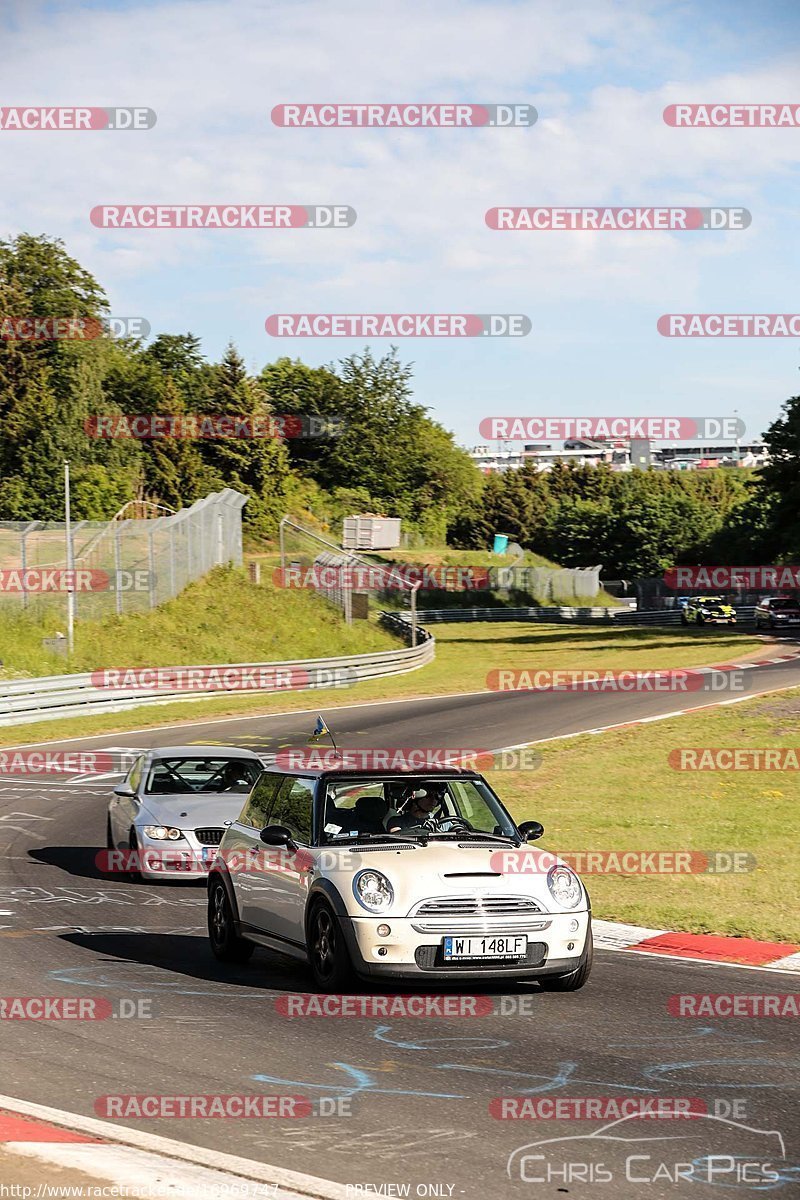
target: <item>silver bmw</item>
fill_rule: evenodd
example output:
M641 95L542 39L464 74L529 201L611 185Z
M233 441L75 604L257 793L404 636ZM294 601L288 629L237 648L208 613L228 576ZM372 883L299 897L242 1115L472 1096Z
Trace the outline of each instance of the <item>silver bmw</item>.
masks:
M244 800L263 771L262 761L253 751L232 747L194 746L154 748L138 756L124 781L115 788L108 806L105 869L148 880L206 876L227 827L239 816Z

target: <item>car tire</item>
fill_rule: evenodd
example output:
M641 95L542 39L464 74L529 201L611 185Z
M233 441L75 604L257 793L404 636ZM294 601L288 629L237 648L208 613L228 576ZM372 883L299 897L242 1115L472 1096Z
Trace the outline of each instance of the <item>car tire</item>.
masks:
M223 962L235 962L244 963L250 959L255 949L255 945L239 936L236 932L234 916L226 888L220 879L214 879L209 886L208 909L208 933L212 952L215 958Z
M140 850L138 839L135 828L131 826L128 839L128 847L135 861L139 854ZM132 882L143 882L143 873L136 867L130 867L127 872L128 879Z
M316 985L322 992L341 992L353 983L353 969L340 922L326 901L319 901L312 910L308 922L308 958Z
M567 992L578 990L584 986L588 979L591 972L593 960L593 936L590 924L585 948L578 967L573 971L564 975L543 976L537 981L542 989L546 991Z
M698 613L696 617L696 624L701 627L704 623L704 619L702 615Z
M110 814L107 815L106 838L106 849L113 852L116 848L113 838Z

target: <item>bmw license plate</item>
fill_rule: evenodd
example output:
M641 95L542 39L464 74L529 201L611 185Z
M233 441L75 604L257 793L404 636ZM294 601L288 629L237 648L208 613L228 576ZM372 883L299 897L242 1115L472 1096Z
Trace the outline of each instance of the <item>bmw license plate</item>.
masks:
M445 961L465 959L524 958L527 952L527 935L516 935L514 936L489 936L467 937L448 936L443 939L443 956Z
M209 866L218 853L218 846L203 846L201 850L201 861L204 866Z

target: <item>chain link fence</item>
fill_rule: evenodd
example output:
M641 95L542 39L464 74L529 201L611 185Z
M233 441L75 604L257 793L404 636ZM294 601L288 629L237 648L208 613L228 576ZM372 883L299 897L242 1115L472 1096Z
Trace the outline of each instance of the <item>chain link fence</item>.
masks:
M72 590L75 620L84 620L147 611L168 600L219 564L242 565L242 510L247 498L231 488L212 494L177 512L138 502L128 505L110 522L74 521L71 525L71 552L67 546L65 522L0 522L0 613L23 612L33 617L67 622L68 593ZM128 515L146 509L148 516ZM75 571L66 571L71 561Z
M311 588L342 610L345 620L349 625L355 619L367 619L371 600L382 604L398 603L411 610L411 646L417 646L416 599L420 585L385 563L370 561L351 551L345 550L321 534L302 525L287 516L280 523L280 545L281 567L277 582L279 586Z

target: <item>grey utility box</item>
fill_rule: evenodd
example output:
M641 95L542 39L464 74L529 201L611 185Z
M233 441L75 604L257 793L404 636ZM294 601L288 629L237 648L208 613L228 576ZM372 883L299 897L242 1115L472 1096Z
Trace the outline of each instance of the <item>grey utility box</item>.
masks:
M343 548L349 550L386 550L398 548L400 544L401 519L397 518L389 518L367 515L359 515L345 518L343 524Z

